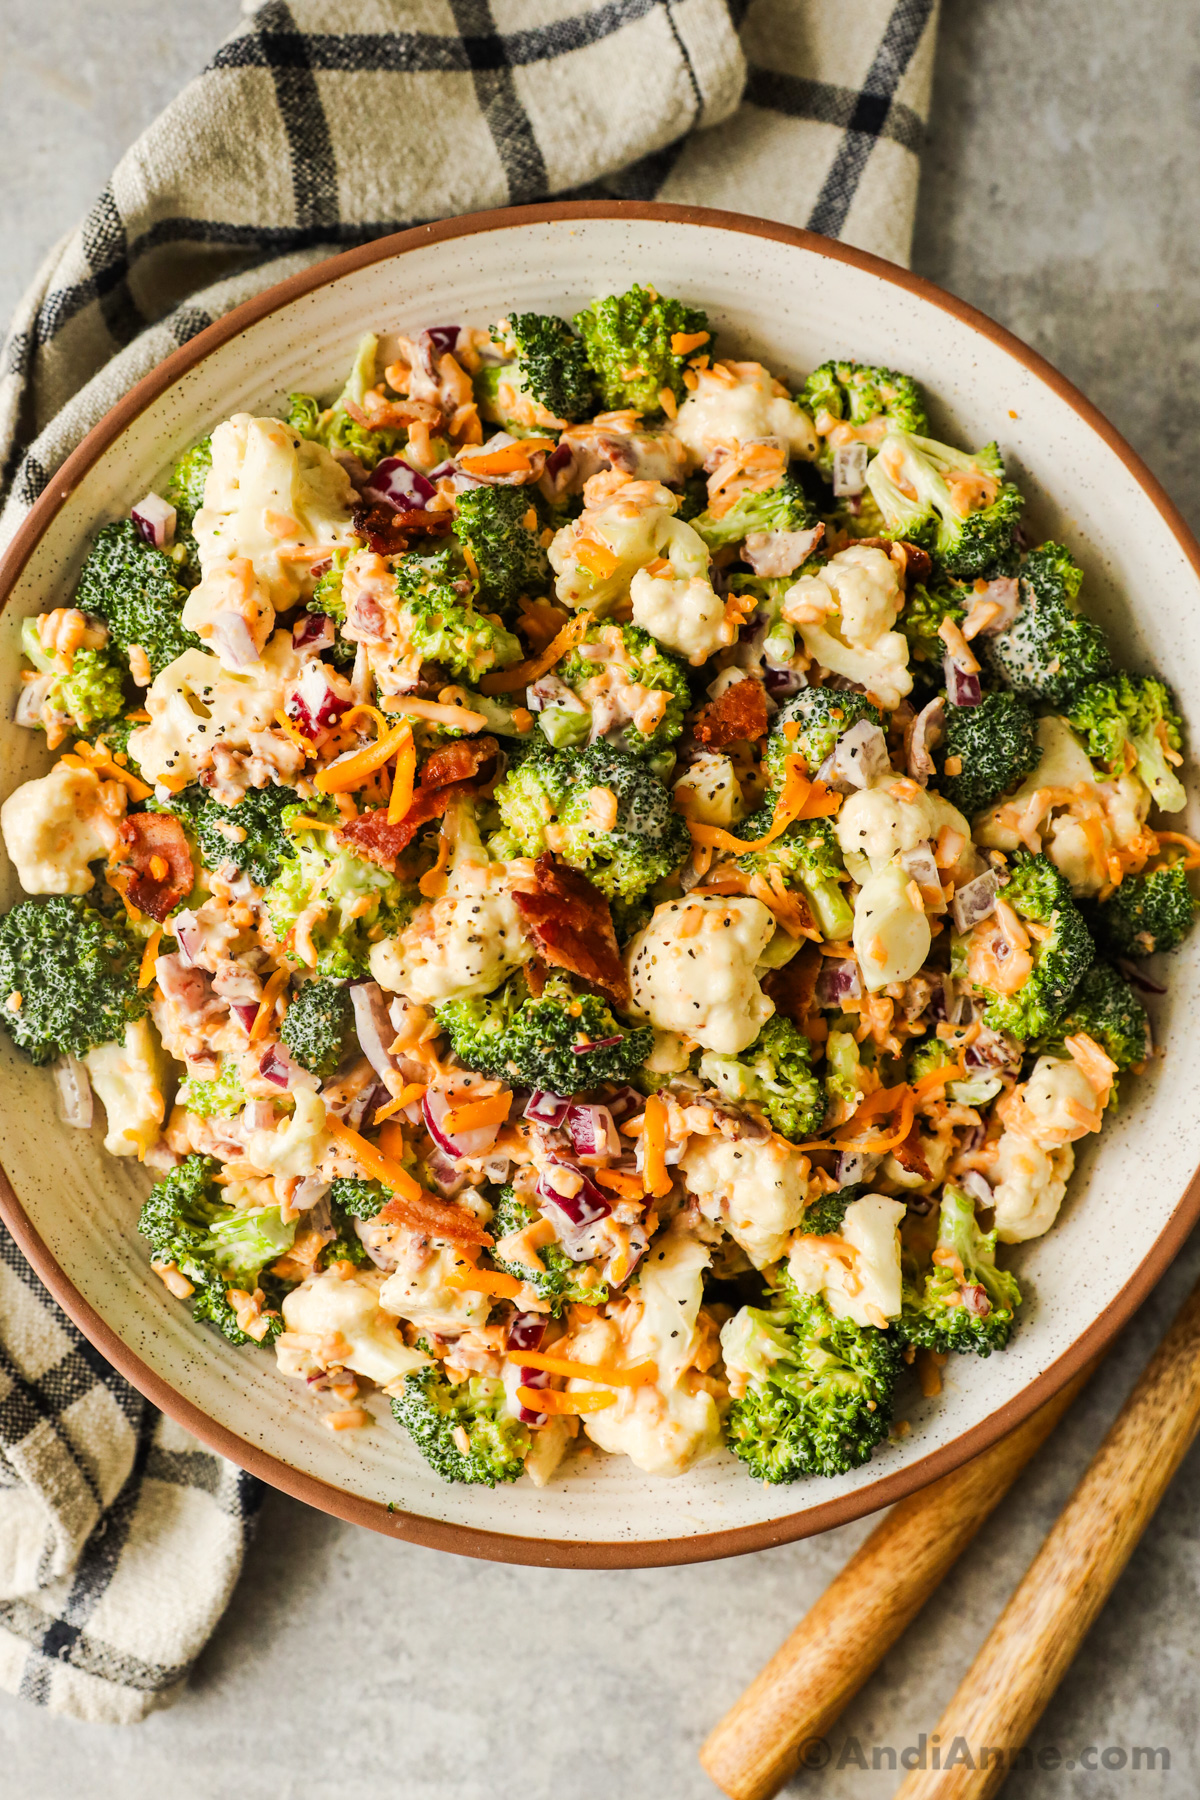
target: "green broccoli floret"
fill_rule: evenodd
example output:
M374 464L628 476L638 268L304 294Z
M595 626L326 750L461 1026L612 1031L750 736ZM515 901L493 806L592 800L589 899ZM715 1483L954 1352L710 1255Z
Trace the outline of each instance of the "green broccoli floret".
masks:
M652 730L643 734L630 719L620 730L620 747L636 755L653 756L678 739L692 697L683 667L659 646L650 633L632 624L590 624L582 641L557 665L556 676L585 702L590 711L579 716L584 720L584 736L591 727L592 713L597 705L605 706L614 686L627 684L667 694L665 706Z
M396 593L400 601L399 626L402 638L419 653L423 661L439 662L468 681L476 684L486 672L514 665L525 656L519 638L474 609L467 580L465 592L459 591L466 576L457 574L462 552L456 543L426 558L412 552L402 559L395 572Z
M905 1079L913 1085L924 1076L949 1064L957 1064L958 1058L945 1042L933 1035L917 1041L906 1056ZM986 1069L980 1069L961 1079L948 1083L946 1091L951 1099L967 1106L981 1107L998 1095L1004 1084L1000 1074Z
M816 464L828 480L832 476L834 451L828 439L838 424L845 422L858 430L876 420L879 438L889 428L925 437L930 429L917 382L905 375L847 360L824 363L809 376L798 401L812 416L822 446Z
M971 455L922 435L896 429L885 436L867 470L866 483L881 511L889 534L915 542L933 551L949 573L969 578L990 574L1011 558L1015 531L1025 502L1016 487L1006 481L1003 461L994 443Z
M662 412L661 391L669 388L679 402L686 396L682 370L688 358L699 348L711 349L711 341L679 351L672 349L673 336L693 337L708 332L708 317L700 310L635 285L626 294L597 300L574 317L574 325L585 343L590 364L595 372L604 411L631 408L645 416Z
M1009 1032L1023 1043L1049 1035L1095 956L1092 938L1074 902L1067 880L1046 855L1019 851L1013 856L1011 877L1001 892L1004 900L1021 918L1050 928L1047 937L1031 939L1029 954L1034 965L1023 984L1012 994L997 994L983 986L975 989L989 1001L983 1020L992 1030Z
M771 789L760 816L764 816L763 831L768 827L775 800L782 786L787 756L802 755L810 775L815 775L845 732L863 719L882 727L882 713L863 693L820 686L806 688L785 703L772 720L764 754L764 769Z
M191 1155L152 1189L139 1216L138 1229L149 1242L153 1262L173 1264L197 1289L191 1308L194 1318L212 1323L236 1346L253 1341L241 1328L227 1295L232 1289L254 1294L266 1267L289 1251L296 1235L295 1221L285 1223L278 1207L248 1209L223 1205L221 1189L214 1179L221 1166L215 1157ZM265 1332L258 1342L271 1343L284 1326L279 1315L264 1315Z
M792 664L796 657L796 626L782 616L785 597L802 571L787 577L762 577L738 571L728 577L728 586L734 593L752 593L757 601L756 614L750 622L756 630L765 621L768 627L761 639L761 652L769 665L780 667Z
M546 591L550 578L549 562L542 541L542 522L524 487L479 486L458 495L453 529L457 540L471 552L478 574L478 604L509 618L520 596Z
M78 649L62 660L45 650L39 637L37 616L29 616L21 624L21 650L40 672L53 675L45 694L47 703L55 712L70 718L78 731L91 735L101 726L119 717L125 710L124 666L117 661L109 646Z
M331 1204L349 1217L365 1221L373 1218L392 1197L389 1191L380 1182L353 1177L335 1177L331 1184L329 1197Z
M938 633L944 619L960 625L967 615L966 596L962 586L948 577L933 577L928 584L916 583L909 589L896 626L908 641L911 657L918 663L932 663L940 666L947 648Z
M980 704L969 708L946 704L944 738L938 753L943 761L956 756L962 766L957 774L942 773L940 780L943 795L966 815L974 815L1014 787L1039 763L1043 752L1037 740L1034 716L1019 696L1005 690L986 694Z
M133 644L142 647L154 676L187 650L200 647L200 638L183 627L180 616L187 592L178 579L176 565L165 552L146 544L128 518L103 527L95 539L76 588L73 605L105 620L114 643L127 655Z
M1084 738L1090 758L1108 773L1124 771L1126 746L1131 746L1137 759L1135 770L1162 811L1181 811L1187 798L1172 759L1182 750L1182 720L1167 684L1156 678L1119 672L1088 684L1077 693L1067 717L1075 730Z
M356 1045L353 1005L348 987L336 981L317 979L305 983L290 1002L280 1030L281 1039L294 1059L307 1070L324 1078L332 1075Z
M395 454L403 448L408 433L402 428L369 429L354 419L347 409L347 401L362 410L366 392L375 386L378 355L378 341L374 334L365 334L360 341L346 384L333 406L323 409L313 396L302 393L290 393L287 422L301 437L321 444L332 453L342 450L352 453L370 471L383 457Z
M144 943L130 931L121 915L108 919L79 895L57 895L42 899L22 901L0 920L0 1020L16 1042L36 1064L44 1064L65 1053L81 1057L99 1044L122 1041L127 1026L146 1015L151 991L137 986Z
M293 843L283 827L285 810L296 807L296 792L290 787L274 784L262 789L248 789L234 807L218 804L200 785L192 785L155 810L168 811L179 817L195 837L205 864L213 871L230 862L260 888L270 886L293 853Z
M861 1078L863 1067L862 1051L851 1030L839 1029L837 1020L831 1022L826 1044L826 1059L825 1076L827 1096L830 1103L841 1101L851 1109L856 1108L863 1097L863 1082Z
M448 1002L436 1008L438 1020L449 1035L458 1060L482 1074L569 1096L596 1088L603 1082L627 1083L641 1067L653 1048L653 1031L647 1027L629 1028L618 1023L605 1000L594 994L577 994L567 978L555 974L547 980L542 994L535 999L520 972L492 995Z
M1161 866L1147 874L1127 875L1113 893L1090 913L1099 943L1114 956L1139 958L1175 949L1191 931L1198 908L1182 863Z
M1108 672L1113 665L1102 628L1078 612L1075 602L1084 576L1081 568L1064 546L1048 541L1026 556L1020 575L1021 609L1011 626L982 640L984 656L992 675L1026 699L1040 699L1057 708L1065 707L1081 687Z
M285 808L282 817L284 831L294 851L266 892L265 899L273 932L290 957L290 934L301 914L313 904L321 909L311 924L312 943L318 957L315 973L329 980L349 980L366 974L371 944L400 930L410 919L418 901L390 872L339 845L333 833L314 830L290 831L291 821L301 816L336 821L341 817L332 801L326 798Z
M793 1142L804 1142L821 1129L826 1109L825 1083L812 1071L812 1043L791 1020L777 1013L768 1021L753 1044L736 1056L707 1051L700 1057L698 1071L702 1079L711 1083L728 1100L738 1104L750 1103L762 1109L776 1131Z
M798 1230L801 1235L836 1236L841 1234L848 1206L863 1195L864 1185L860 1183L849 1185L827 1193L806 1206Z
M545 751L525 756L498 787L495 796L504 826L526 855L537 856L548 847L547 829L552 827L553 849L570 865L582 871L607 898L635 899L676 869L690 848L690 837L682 817L672 809L670 795L642 760L599 741L582 751ZM605 810L604 790L616 799L617 813L612 827L597 821L597 810Z
M808 1475L838 1476L865 1463L889 1431L899 1357L888 1333L836 1318L820 1296L801 1296L786 1275L771 1310L743 1307L721 1333L726 1369L737 1383L745 1382L745 1392L733 1402L726 1424L728 1446L758 1478L777 1484Z
M484 413L507 425L510 421L498 407L497 380L502 374L504 384L518 396L528 396L556 419L570 423L584 418L593 410L594 382L586 348L567 323L558 317L528 313L508 315L491 328L492 341L499 345L508 361L500 368L485 368L476 382L489 409Z
M500 1378L474 1375L462 1382L452 1385L441 1370L431 1366L408 1374L401 1394L391 1400L393 1412L429 1465L445 1481L487 1485L516 1480L521 1475L532 1440L530 1432L507 1409L505 1388ZM468 1448L460 1447L465 1433Z
M493 1250L490 1255L497 1268L526 1282L542 1298L551 1302L556 1317L567 1303L577 1302L600 1305L608 1299L608 1288L591 1265L574 1263L556 1240L538 1247L537 1256L542 1268L501 1258ZM496 1244L536 1221L541 1215L534 1202L519 1198L510 1185L498 1190L494 1212L489 1228Z
M690 521L710 550L741 543L750 533L777 531L801 532L818 523L819 513L800 481L793 475L785 474L774 486L759 492L749 491L741 494L730 508L717 518L705 510Z
M163 497L176 508L177 517L174 540L165 552L176 565L181 579L187 587L195 586L201 576L199 549L193 528L194 516L204 504L206 482L212 459L210 437L205 437L187 451L176 465L168 482Z
M1038 1046L1039 1050L1057 1052L1067 1037L1082 1031L1099 1044L1121 1071L1147 1061L1153 1049L1150 1022L1145 1009L1131 985L1107 962L1097 961L1085 975L1076 990L1067 1013L1060 1019L1053 1037ZM1114 1107L1118 1096L1115 1082L1108 1103Z
M737 868L752 876L761 876L770 886L798 887L804 892L824 939L841 942L852 935L854 914L841 885L846 878L841 852L831 822L826 818L791 824L783 835L761 850L737 857Z
M894 1328L899 1340L940 1352L973 1353L984 1357L1007 1346L1022 1298L1016 1278L995 1266L996 1232L981 1233L976 1220L974 1200L967 1192L948 1183L943 1189L937 1241L932 1265L923 1280L905 1284L903 1311Z
M237 1060L227 1059L222 1062L219 1074L213 1080L205 1081L190 1076L183 1081L178 1092L179 1103L188 1111L203 1117L233 1117L241 1111L248 1099L241 1080Z

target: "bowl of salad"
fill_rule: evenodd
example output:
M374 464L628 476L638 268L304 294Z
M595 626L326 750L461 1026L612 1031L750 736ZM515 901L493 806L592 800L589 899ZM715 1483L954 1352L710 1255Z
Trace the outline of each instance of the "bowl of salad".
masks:
M1186 783L1191 697L1200 690L1200 552L1145 468L1086 402L1021 343L924 281L836 243L732 214L598 201L489 214L404 233L306 270L207 329L131 392L57 474L4 556L4 913L0 921L1 1214L58 1300L116 1367L205 1441L313 1505L412 1540L499 1559L601 1566L696 1560L786 1541L875 1509L951 1468L1010 1428L1096 1352L1162 1273L1196 1216L1200 1134L1182 1031L1198 1000Z

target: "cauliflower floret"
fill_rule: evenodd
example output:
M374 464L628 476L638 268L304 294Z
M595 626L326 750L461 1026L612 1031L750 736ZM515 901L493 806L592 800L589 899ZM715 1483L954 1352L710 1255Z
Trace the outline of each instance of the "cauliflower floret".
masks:
M993 1197L995 1227L1001 1243L1019 1243L1045 1234L1057 1217L1074 1165L1074 1149L1069 1142L1049 1151L1018 1131L1006 1130L999 1141L995 1169L999 1177Z
M703 751L688 766L673 786L676 806L691 821L727 828L743 815L742 793L732 760L719 751Z
M906 1208L902 1202L876 1195L868 1195L848 1205L839 1235L828 1237L798 1234L793 1240L788 1253L788 1271L801 1294L823 1294L835 1317L848 1317L854 1324L882 1329L902 1311L899 1224Z
M807 651L825 667L866 687L885 709L893 709L912 688L906 637L892 629L903 603L896 567L887 554L877 547L852 546L835 554L814 576L803 577L786 591L782 616L799 627Z
M83 1056L93 1087L105 1107L107 1123L105 1146L111 1155L144 1157L159 1139L165 1115L164 1088L167 1072L162 1046L150 1021L144 1018L127 1026L123 1043L102 1044Z
M656 481L634 479L613 469L589 478L584 487L585 510L577 518L557 531L547 554L556 575L556 596L567 605L593 608L624 596L636 571L660 557L667 557L674 575L682 581L706 575L710 553L697 532L676 516L680 497Z
M406 1232L398 1243L394 1237L390 1247L397 1259L397 1269L388 1275L380 1296L384 1307L415 1326L445 1336L455 1336L470 1328L485 1325L491 1304L487 1296L447 1286L448 1277L464 1268L461 1252L450 1245L433 1245L413 1232Z
M311 1277L286 1295L281 1306L286 1330L276 1346L280 1369L287 1374L306 1375L314 1365L312 1350L286 1341L289 1336L331 1339L326 1358L317 1353L315 1367L343 1366L385 1387L430 1361L425 1354L406 1345L394 1319L381 1305L382 1273L374 1270L352 1270L348 1264L343 1264Z
M811 416L792 400L786 388L760 363L722 360L696 374L696 385L682 405L670 429L688 451L690 467L712 466L717 454L752 441L775 438L784 444L789 455L813 460L820 446Z
M834 829L845 858L865 858L873 871L879 872L893 862L896 857L928 840L936 841L943 827L948 826L968 841L971 833L968 821L947 800L890 771L876 785L850 793L839 812Z
M776 1007L762 991L755 970L776 928L773 916L759 900L742 897L704 896L660 903L647 926L632 941L626 953L631 989L631 1013L662 1031L680 1031L706 1049L733 1055L750 1045Z
M271 1129L256 1129L249 1134L246 1151L248 1161L260 1172L284 1178L312 1175L332 1142L327 1128L325 1103L318 1093L302 1088L294 1092L295 1109L291 1117Z
M1084 1064L1078 1060L1039 1056L1027 1081L1015 1089L997 1108L1006 1126L1034 1139L1043 1149L1052 1149L1100 1129L1116 1068L1102 1052Z
M125 807L125 790L120 783L101 783L94 770L60 763L47 775L20 785L0 807L0 827L8 856L16 868L22 888L29 894L82 894L91 890L96 882L88 863L108 854L119 841L118 823Z
M225 669L217 658L198 650L189 650L160 672L147 692L144 703L152 722L130 734L129 749L149 781L168 781L173 789L196 780L213 762L215 749L248 752L262 746L284 704L284 683L294 679L301 669L288 631L279 631L273 636L258 664L237 672Z
M715 1361L715 1337L701 1313L703 1275L711 1257L708 1248L674 1229L650 1248L620 1321L602 1320L581 1328L570 1341L569 1356L577 1361L655 1362L656 1382L617 1390L615 1404L583 1417L585 1432L599 1447L611 1453L627 1455L642 1471L659 1476L675 1476L721 1446L721 1422L715 1399L699 1371ZM574 1379L567 1385L570 1391L583 1391L595 1384Z
M862 975L868 990L874 991L894 982L905 982L921 968L929 953L932 939L930 926L914 879L896 862L868 878L859 891L854 910L853 942Z
M723 1225L757 1268L765 1268L783 1256L788 1238L800 1223L805 1205L810 1161L777 1136L767 1138L692 1136L680 1164L686 1187L697 1198L702 1215Z
M404 931L371 947L370 971L382 987L420 1005L433 1005L452 999L490 993L514 970L529 960L534 951L512 893L528 865L465 861L456 868L442 897L419 908Z
M740 617L716 593L706 575L676 578L669 573L657 575L640 568L633 576L630 589L633 622L651 634L662 645L687 659L694 666L700 666L719 650L737 641Z

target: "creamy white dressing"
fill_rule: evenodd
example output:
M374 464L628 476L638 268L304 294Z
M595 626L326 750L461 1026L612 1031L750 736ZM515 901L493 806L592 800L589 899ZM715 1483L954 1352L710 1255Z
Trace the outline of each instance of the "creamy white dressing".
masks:
M704 1048L731 1055L751 1044L776 1007L762 991L755 970L775 929L774 917L762 903L752 898L705 896L659 904L646 928L634 938L625 955L631 986L631 1012L661 1030L681 1032Z

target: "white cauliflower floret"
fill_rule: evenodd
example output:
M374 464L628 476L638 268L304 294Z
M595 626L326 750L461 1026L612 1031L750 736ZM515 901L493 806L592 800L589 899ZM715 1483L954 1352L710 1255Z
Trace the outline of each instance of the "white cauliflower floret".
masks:
M246 1150L247 1160L260 1172L284 1178L303 1177L313 1174L332 1141L327 1128L325 1103L318 1093L301 1088L294 1092L295 1109L291 1117L281 1122L273 1129L256 1129L249 1134Z
M797 1234L788 1251L788 1271L801 1294L822 1294L835 1317L846 1317L859 1326L882 1328L901 1313L901 1261L899 1225L906 1209L902 1202L876 1195L867 1195L848 1205L839 1234L829 1237Z
M696 822L727 828L741 817L743 809L741 788L731 759L720 751L705 750L691 762L673 785L676 806L687 818Z
M462 1253L452 1245L434 1245L410 1231L398 1238L394 1236L389 1247L397 1258L397 1268L389 1274L382 1290L382 1305L415 1326L445 1336L454 1336L487 1322L490 1305L488 1296L448 1286L448 1277L464 1269Z
M462 861L455 869L441 898L421 906L403 932L371 947L370 971L381 986L421 1006L490 993L514 970L527 961L534 951L513 896L513 882L522 878L523 865Z
M862 684L886 708L893 709L912 688L907 639L893 628L904 600L895 566L885 552L876 547L852 546L835 554L814 576L803 577L786 591L782 616L799 627L807 651L829 670Z
M264 741L259 734L269 734L284 703L284 684L297 676L300 666L287 630L275 633L259 663L240 671L226 670L217 658L199 650L189 650L161 671L148 690L144 703L152 722L130 734L129 749L149 781L165 781L174 789L194 781L214 762L214 750L251 752Z
M776 1008L761 990L755 971L776 928L773 916L759 900L742 897L704 896L660 903L647 926L633 939L626 953L631 992L631 1012L663 1031L679 1031L706 1049L733 1055L750 1045Z
M667 558L674 576L683 581L704 576L709 565L709 550L691 526L676 517L680 497L656 481L633 479L615 470L592 476L584 486L585 511L557 532L547 552L556 576L556 595L564 604L593 608L626 595L635 572L659 558Z
M92 1049L82 1057L94 1089L105 1107L107 1126L104 1146L113 1156L144 1156L158 1142L165 1115L164 1087L167 1079L167 1064L154 1027L147 1018L127 1025L123 1042L105 1044Z
M1039 1056L1027 1081L998 1103L997 1110L1005 1127L996 1151L995 1172L999 1178L994 1197L996 1227L1001 1242L1021 1242L1043 1234L1055 1222L1074 1163L1073 1141L1100 1129L1116 1067L1100 1048L1085 1038L1074 1039L1071 1059Z
M999 1142L995 1166L999 1178L993 1196L995 1230L1001 1243L1019 1243L1042 1235L1055 1223L1074 1164L1074 1148L1069 1142L1049 1151L1019 1132L1006 1129Z
M697 1358L707 1366L713 1347L700 1315L704 1272L711 1258L708 1248L681 1232L671 1231L653 1245L646 1257L619 1326L612 1320L599 1320L577 1332L568 1345L571 1360L626 1363L655 1362L656 1382L615 1390L615 1404L584 1416L584 1429L593 1442L610 1453L627 1455L642 1471L659 1476L676 1476L721 1445L721 1425L717 1404L697 1368ZM583 1391L595 1384L572 1379L568 1391Z
M696 385L683 402L670 429L688 451L690 467L712 466L718 452L754 441L776 438L785 446L789 455L810 460L817 456L819 444L811 416L791 399L786 388L760 363L721 360L708 369L696 371Z
M694 666L700 666L719 650L737 641L740 615L735 614L716 593L706 576L674 577L670 572L655 574L640 568L633 576L630 588L633 621L668 649L686 658Z
M406 1345L393 1317L381 1304L382 1273L375 1270L349 1270L349 1265L342 1264L309 1278L286 1295L281 1306L286 1332L277 1343L277 1361L285 1374L305 1374L314 1364L318 1367L342 1366L385 1387L430 1361L424 1353ZM288 1335L331 1340L319 1350L287 1343Z
M865 857L873 870L878 872L892 863L895 858L925 841L936 841L944 825L970 839L970 825L963 815L942 797L888 771L879 783L847 795L833 827L845 858Z
M863 980L871 992L893 983L906 981L924 965L933 939L918 887L912 878L898 862L869 877L860 889L855 902L853 942Z
M82 894L93 889L96 880L88 864L108 854L119 841L119 821L125 807L125 790L120 783L101 783L94 770L59 762L48 775L20 785L0 807L0 822L5 848L25 892L33 894Z
M802 1220L810 1168L809 1160L773 1134L769 1139L693 1135L679 1165L687 1188L697 1198L702 1215L724 1226L757 1268L765 1268L783 1256L788 1238Z

